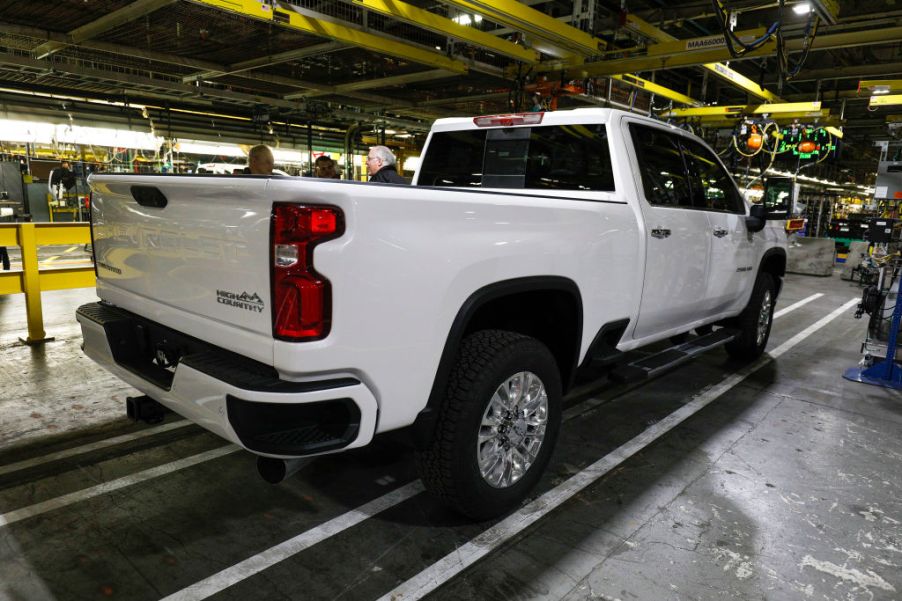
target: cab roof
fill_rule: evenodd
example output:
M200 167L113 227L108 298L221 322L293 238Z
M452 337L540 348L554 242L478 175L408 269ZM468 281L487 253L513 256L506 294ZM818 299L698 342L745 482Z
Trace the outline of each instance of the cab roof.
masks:
M660 125L665 125L661 121L630 112L617 109L592 107L557 111L508 113L493 115L484 115L472 117L455 117L438 119L433 123L432 131L451 131L490 128L511 127L527 127L539 125L561 125L595 123L608 123L614 116L623 115L630 115ZM540 123L536 123L535 119L541 119Z

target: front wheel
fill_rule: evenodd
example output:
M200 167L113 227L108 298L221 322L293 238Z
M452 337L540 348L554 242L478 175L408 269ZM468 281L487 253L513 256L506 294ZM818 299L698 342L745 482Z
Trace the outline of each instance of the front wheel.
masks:
M473 519L484 520L503 514L517 506L537 483L549 461L561 423L561 378L555 359L546 346L537 340L512 332L497 330L478 331L464 339L455 365L450 374L447 391L439 416L435 434L428 448L418 454L417 461L422 480L428 490L446 504Z
M725 346L726 350L732 357L745 360L752 360L757 358L764 352L772 326L774 306L776 298L776 286L772 275L768 273L759 273L755 283L749 303L743 311L735 320L734 326L739 330L737 337Z

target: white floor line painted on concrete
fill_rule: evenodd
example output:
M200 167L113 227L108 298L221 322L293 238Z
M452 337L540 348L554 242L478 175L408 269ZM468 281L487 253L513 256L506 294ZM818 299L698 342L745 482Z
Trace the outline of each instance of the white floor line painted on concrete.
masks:
M9 512L0 515L0 528L4 527L19 521L26 519L123 488L159 477L208 461L233 453L242 449L235 445L230 444L218 448L126 476L94 486Z
M702 409L767 364L790 350L858 303L857 298L851 300L791 338L763 357L701 393L681 408L555 488L538 498L383 596L377 601L409 601L421 599L521 532L625 461Z
M723 394L772 360L777 358L826 325L859 300L853 299L827 316L801 332L764 357L701 393L680 409L566 482L539 498L383 597L378 601L397 601L421 598L562 503ZM417 480L250 558L166 597L160 601L202 601L336 534L410 498L423 490L422 483ZM815 299L820 295L813 295L797 306Z
M822 293L816 293L774 313L773 319L777 319L788 313L805 305L812 301L825 295Z
M128 442L181 428L193 424L187 420L181 420L176 422L153 427L130 434L117 436L57 452L10 464L0 467L0 476L40 465Z
M220 592L314 545L362 522L422 492L423 488L422 483L418 480L395 490L266 550L220 572L166 597L161 601L200 601Z

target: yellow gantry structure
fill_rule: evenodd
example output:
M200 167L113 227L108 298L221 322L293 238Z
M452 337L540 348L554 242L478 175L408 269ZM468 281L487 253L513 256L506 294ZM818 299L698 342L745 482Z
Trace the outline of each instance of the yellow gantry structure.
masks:
M727 48L718 47L705 50L678 53L674 55L657 55L601 61L579 66L569 66L560 62L548 66L549 70L568 68L567 75L574 78L587 77L602 77L618 74L697 66L705 66L706 64L733 60ZM811 43L811 50L824 50L890 43L902 39L902 26L863 31L823 34L817 36ZM758 49L745 53L739 60L744 60L775 55L775 42L768 42ZM793 39L786 42L787 51L794 52L801 50L804 41L800 39Z
M478 14L493 22L505 25L527 34L530 44L535 48L550 55L565 59L572 64L580 62L576 57L587 57L599 55L606 47L605 41L532 8L516 0L443 0L445 3L472 14Z
M540 58L538 51L499 38L499 37L472 27L467 26L399 0L352 0L355 4L374 12L388 16L454 39L475 45L508 57L530 64L537 64Z
M459 74L467 73L469 69L465 62L446 56L439 52L428 50L416 45L404 43L333 22L306 16L294 11L283 9L277 6L271 7L256 0L190 0L195 3L270 22L305 33L364 48L382 54L403 58L410 61Z
M779 123L790 123L797 120L808 122L815 120L821 125L828 126L828 130L834 135L841 138L843 132L835 126L841 125L839 120L826 109L821 109L821 102L804 102L740 105L711 106L673 109L661 114L662 117L699 120L705 127L729 127L735 124L737 118L756 115L766 115L769 120Z
M661 116L674 118L715 117L719 118L730 117L737 117L745 115L783 115L790 114L794 116L822 116L821 101L809 102L778 103L768 104L708 106L693 108L684 108L672 109Z
M869 107L876 107L889 106L902 105L902 94L896 94L894 95L876 95L871 97L869 101Z
M740 73L719 62L712 62L701 65L707 70L747 92L768 102L780 102L781 100L777 95L767 90ZM675 50L680 51L678 44L687 44L686 40L681 40L665 32L636 16L629 13L626 20L626 26L639 34L652 40L666 45L660 54L665 54ZM699 43L701 48L710 47L705 40L713 39L719 41L717 35L712 38L702 38ZM754 32L743 32L742 35L754 35ZM654 55L657 51L650 51L649 55Z
M726 43L723 35L714 35L700 38L680 39L669 42L662 42L650 45L646 49L647 56L662 56L715 48L726 48ZM767 31L763 28L741 31L734 33L743 42L750 42L763 36ZM633 19L641 33L653 40L661 31L657 29L638 19Z
M622 75L613 75L611 78L625 83L629 85L648 92L652 94L666 98L670 100L695 107L701 107L703 103L693 98L632 74L626 74Z
M868 90L872 93L883 94L894 92L902 92L902 79L897 79L893 80L861 80L859 83L859 90Z

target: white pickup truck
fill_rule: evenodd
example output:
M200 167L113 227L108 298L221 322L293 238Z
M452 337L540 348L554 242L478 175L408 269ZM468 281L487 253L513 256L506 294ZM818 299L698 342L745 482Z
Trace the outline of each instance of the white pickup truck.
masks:
M295 458L365 446L379 433L405 428L413 432L421 475L426 487L456 509L477 519L506 512L524 499L546 466L560 428L562 399L579 369L594 361L616 364L624 351L696 331L696 336L631 371L644 374L721 344L734 356L753 359L764 351L786 262L785 237L777 227L767 227L764 207L747 205L722 163L706 144L683 130L629 113L604 108L436 120L412 186L265 176L100 175L93 177L92 227L99 301L77 309L87 355L154 400L261 457L260 471L273 482L290 473Z

